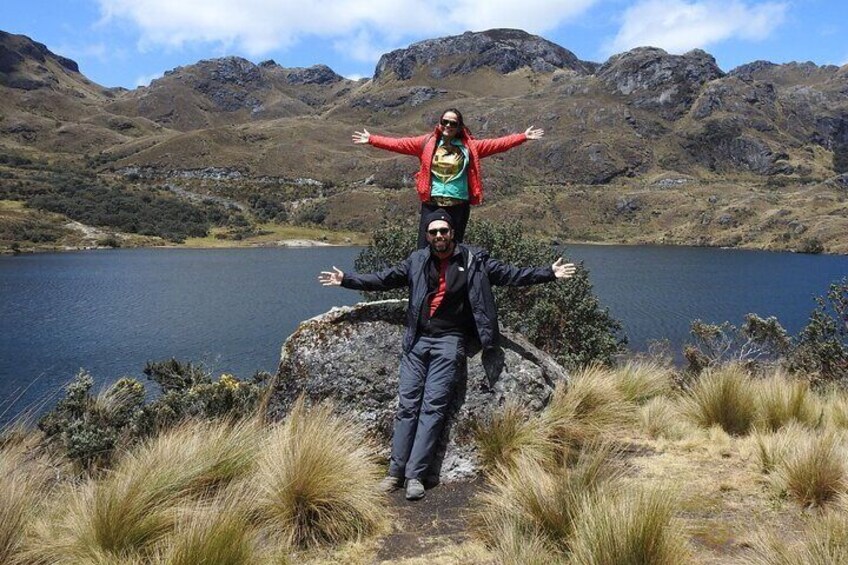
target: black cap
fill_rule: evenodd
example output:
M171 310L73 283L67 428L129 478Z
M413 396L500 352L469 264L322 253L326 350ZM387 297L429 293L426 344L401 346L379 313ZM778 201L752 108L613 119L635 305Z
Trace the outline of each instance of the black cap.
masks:
M453 228L453 219L444 209L440 208L435 210L428 213L425 217L425 227L429 227L432 222L441 220L447 222L450 227Z

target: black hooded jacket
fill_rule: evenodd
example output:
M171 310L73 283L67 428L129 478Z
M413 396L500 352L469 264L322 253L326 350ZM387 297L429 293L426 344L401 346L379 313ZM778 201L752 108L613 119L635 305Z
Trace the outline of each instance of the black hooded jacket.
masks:
M483 349L497 346L499 338L499 328L492 286L524 286L554 281L556 277L551 266L522 268L508 265L490 257L486 250L462 244L457 245L463 255L468 281L467 287L477 336ZM377 273L367 274L345 273L341 285L346 288L357 290L384 290L409 286L409 300L407 310L406 330L402 349L408 353L414 344L419 321L428 295L427 267L432 255L429 248L415 250L403 262Z

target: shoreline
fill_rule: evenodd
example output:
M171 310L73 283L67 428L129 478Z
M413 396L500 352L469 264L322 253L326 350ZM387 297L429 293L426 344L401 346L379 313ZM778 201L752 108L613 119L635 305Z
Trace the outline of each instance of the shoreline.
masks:
M224 242L209 243L199 240L182 244L165 243L160 245L133 245L113 247L109 246L63 246L20 249L16 251L8 248L0 249L0 256L9 256L48 253L70 253L84 251L97 251L119 249L239 249L283 247L288 248L335 247L362 247L368 245L367 241L358 243L349 237L345 237L345 241L341 242L326 241L322 239L304 238L277 239L257 242L228 240ZM709 248L742 251L755 251L775 253L805 254L791 249L769 249L758 247L681 244L642 242L635 243L596 241L562 240L548 237L553 247L567 247L573 245L598 246L607 247L613 246L632 247L646 246L669 247ZM848 256L848 253L834 253L822 252L808 255Z

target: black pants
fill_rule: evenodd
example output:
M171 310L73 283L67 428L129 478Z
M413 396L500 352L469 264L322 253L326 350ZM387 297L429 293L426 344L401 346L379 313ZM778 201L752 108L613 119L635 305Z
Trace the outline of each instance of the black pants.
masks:
M467 202L453 206L441 207L426 202L421 204L419 225L418 248L423 248L428 246L426 238L427 225L424 220L428 214L440 208L446 211L450 216L452 220L454 232L454 240L459 243L463 242L465 232L470 213L470 204Z

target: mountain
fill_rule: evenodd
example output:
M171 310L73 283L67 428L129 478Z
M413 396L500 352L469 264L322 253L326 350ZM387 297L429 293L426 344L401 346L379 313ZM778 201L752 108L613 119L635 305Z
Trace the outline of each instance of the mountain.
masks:
M61 162L104 178L138 178L148 183L177 178L193 191L244 201L254 194L276 199L295 215L304 197L319 204L327 227L361 226L362 216L351 217L349 201L363 203L373 219L406 217L416 205L410 191L416 160L350 144L350 133L359 127L390 135L411 135L430 130L444 108L459 107L476 137L498 136L534 125L547 130L544 139L487 160L485 167L487 197L499 206L479 209L482 217L527 221L532 227L565 238L745 246L800 249L818 242L827 250L848 252L848 215L845 203L848 166L848 67L756 61L726 72L702 49L676 55L647 46L614 55L602 63L583 61L562 46L519 30L498 29L422 41L381 56L371 79L354 81L340 76L326 66L287 68L269 60L257 64L235 56L206 60L169 71L146 87L130 90L101 88L80 74L77 65L24 36L0 33L0 149L41 162ZM543 214L524 212L526 206L548 210Z

